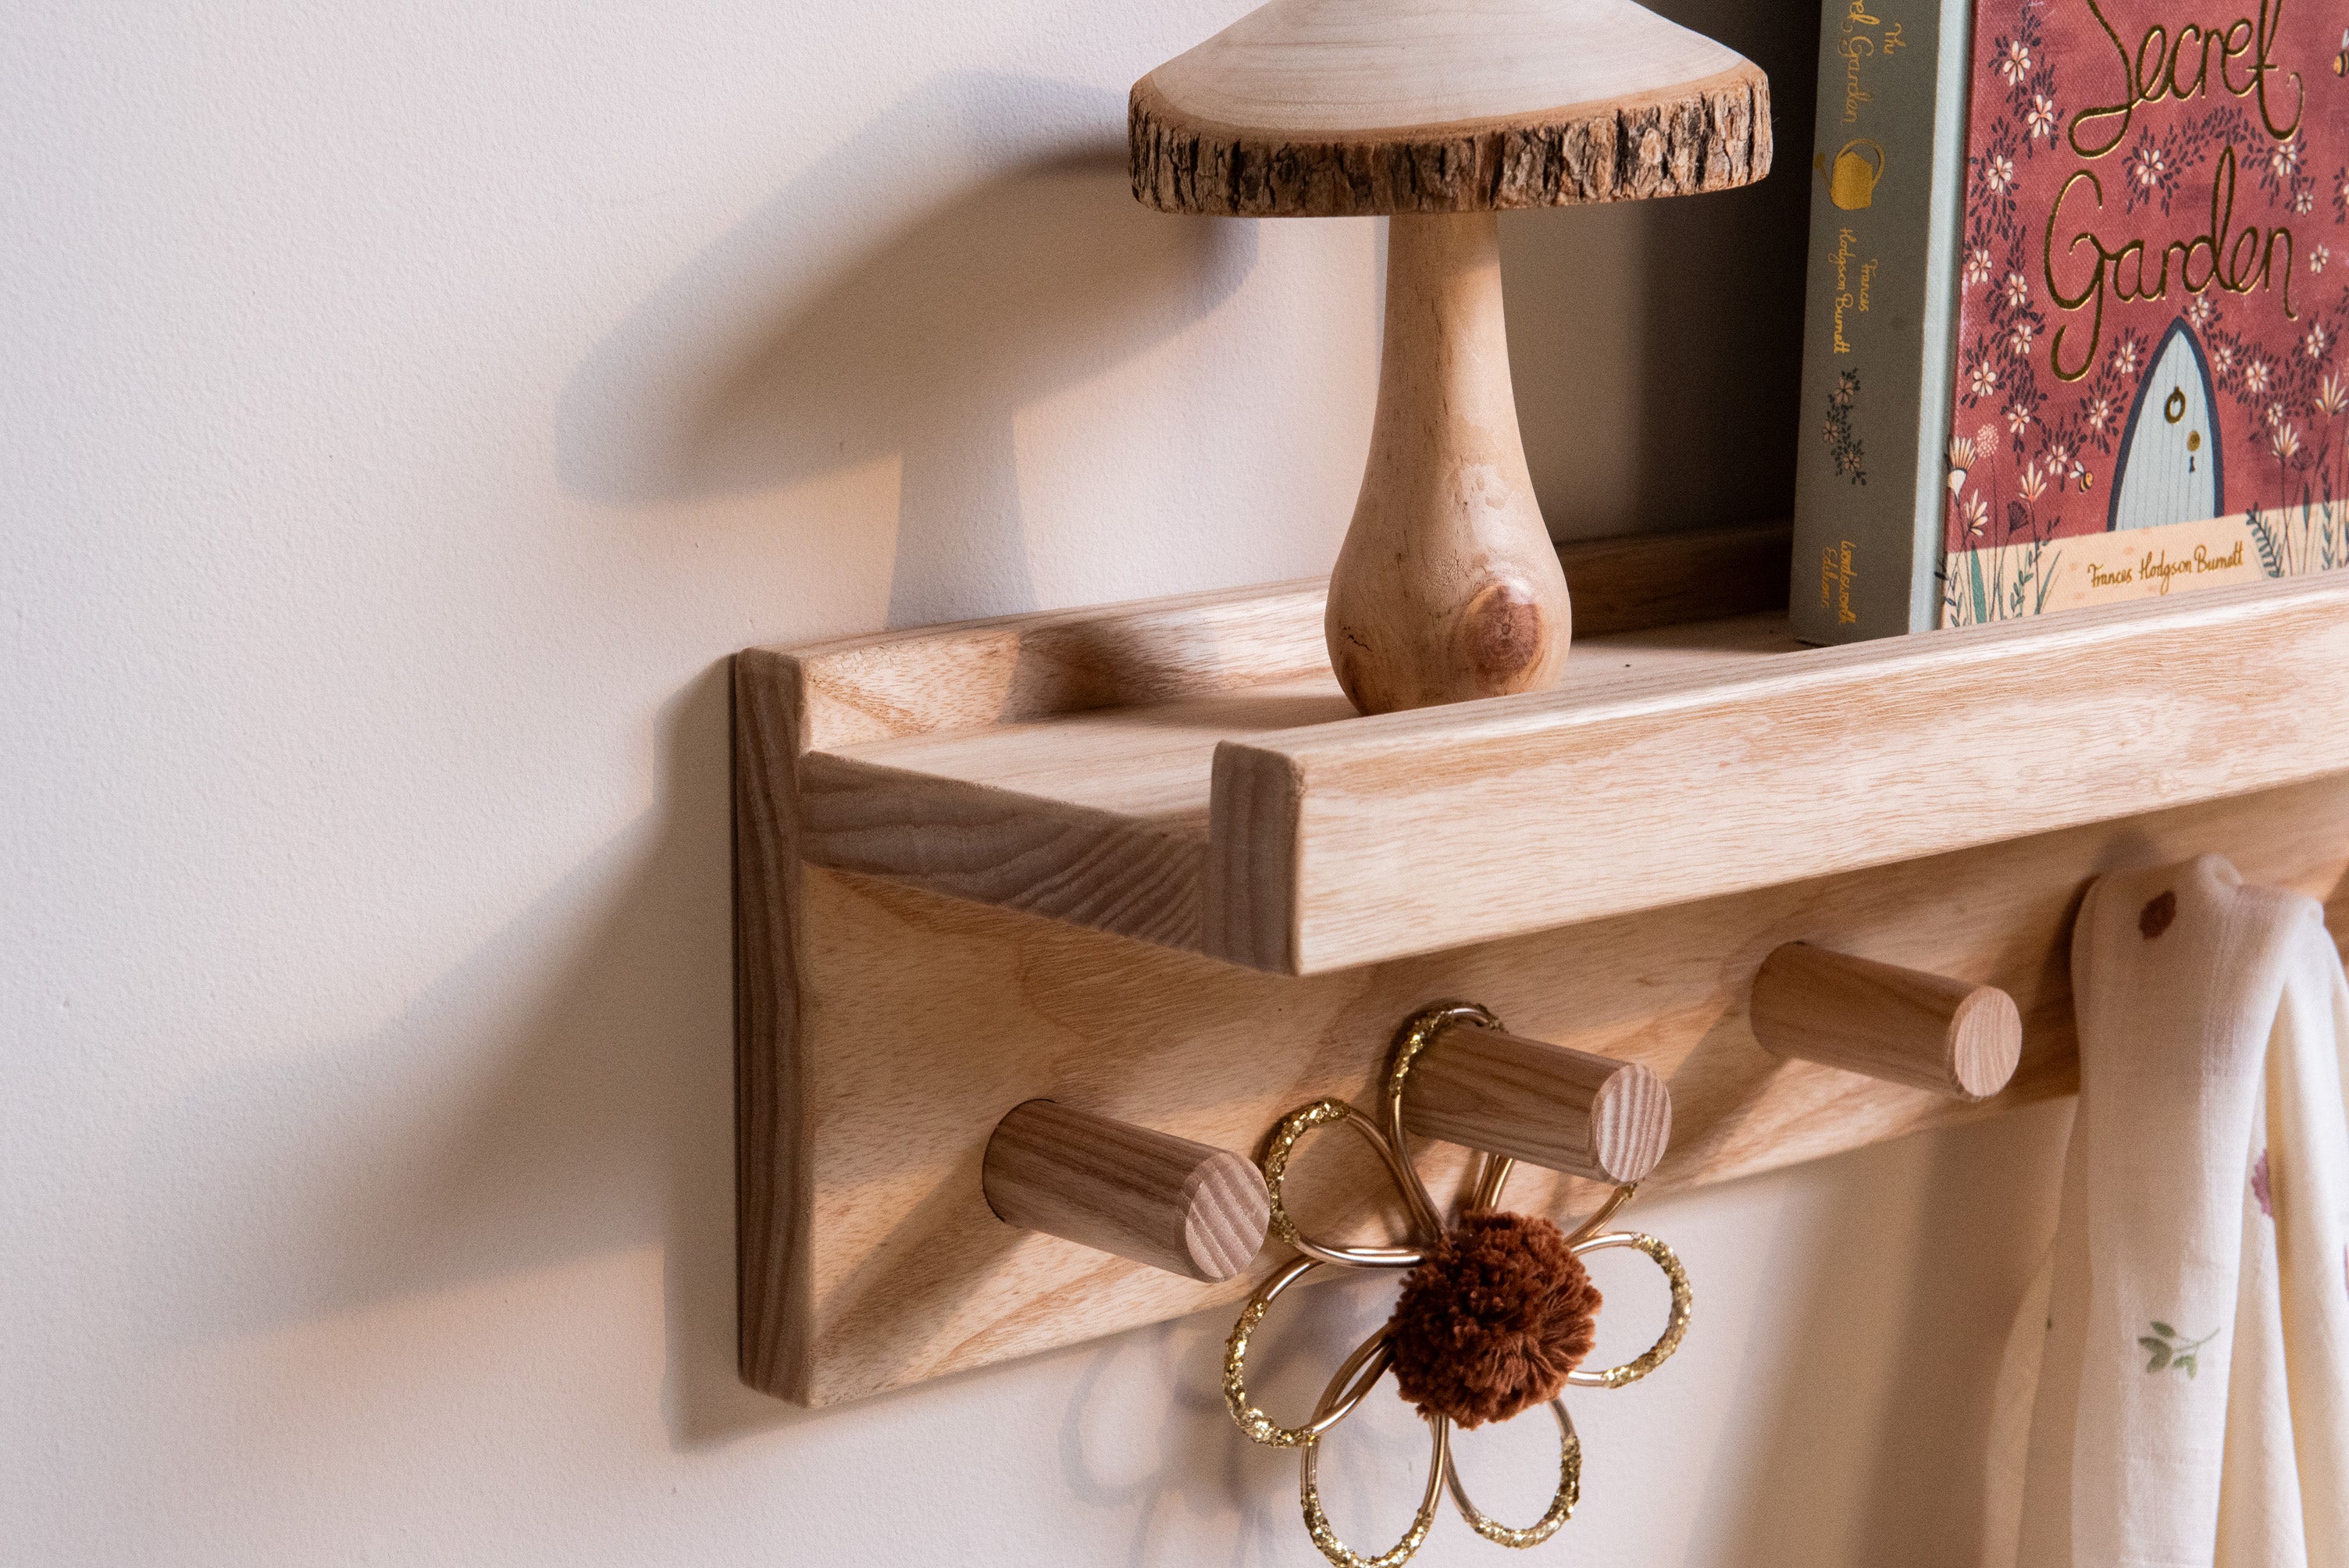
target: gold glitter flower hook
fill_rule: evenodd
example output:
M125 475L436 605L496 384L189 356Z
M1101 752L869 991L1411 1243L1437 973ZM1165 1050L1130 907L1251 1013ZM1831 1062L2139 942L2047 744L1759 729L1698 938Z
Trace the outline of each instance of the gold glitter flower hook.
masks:
M1456 1223L1447 1230L1408 1155L1402 1101L1413 1068L1445 1029L1464 1025L1503 1031L1498 1018L1481 1006L1448 1004L1417 1015L1402 1032L1384 1083L1382 1124L1347 1101L1324 1098L1289 1112L1275 1125L1262 1161L1273 1232L1302 1255L1268 1279L1248 1299L1226 1342L1223 1382L1227 1405L1241 1431L1260 1445L1300 1449L1300 1499L1307 1528L1324 1556L1341 1568L1399 1568L1424 1542L1444 1491L1476 1533L1506 1547L1531 1547L1557 1533L1579 1501L1580 1444L1560 1394L1565 1385L1619 1387L1641 1378L1672 1355L1686 1332L1692 1301L1685 1273L1671 1247L1645 1233L1599 1231L1632 1195L1637 1183L1624 1183L1568 1235L1546 1220L1500 1212L1497 1203L1515 1161L1485 1153ZM1305 1424L1284 1428L1251 1402L1245 1381L1247 1344L1274 1303L1289 1286L1324 1268L1406 1269L1396 1313L1339 1366ZM1431 1455L1424 1492L1409 1530L1392 1548L1372 1558L1339 1541L1321 1505L1318 1483L1318 1440L1352 1412L1389 1369L1431 1427ZM1285 1208L1283 1182L1299 1142L1310 1130L1335 1123L1348 1126L1371 1145L1394 1178L1407 1210L1411 1246L1327 1244L1303 1233ZM1469 1499L1451 1455L1450 1429L1506 1418L1537 1403L1547 1403L1560 1428L1560 1483L1546 1512L1529 1527L1512 1528L1487 1518ZM1599 1372L1580 1371L1599 1300L1578 1260L1587 1253L1610 1248L1633 1248L1654 1259L1669 1281L1672 1302L1665 1333L1638 1358Z

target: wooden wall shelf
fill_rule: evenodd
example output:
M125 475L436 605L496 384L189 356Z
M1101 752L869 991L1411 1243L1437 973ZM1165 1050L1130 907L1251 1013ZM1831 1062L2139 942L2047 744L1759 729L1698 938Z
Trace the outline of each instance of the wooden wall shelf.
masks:
M1322 655L1320 590L1304 585L980 623L742 656L747 708L803 715L802 854L808 861L1290 975L1315 974L2253 790L2349 768L2349 708L2332 691L2349 650L2349 582L2319 578L1909 639L1802 649L1776 611L1656 624L1661 613L1740 609L1732 573L1775 554L1775 529L1566 552L1582 636L1559 690L1366 718L1353 717ZM1646 575L1725 584L1717 602L1633 603L1630 591Z
M2217 851L2255 880L2332 898L2349 864L2349 580L2319 578L2030 623L1826 650L1795 648L1783 617L1785 531L1761 528L1563 550L1579 637L1559 691L1377 717L1353 718L1328 670L1315 583L988 622L740 655L736 675L738 1133L742 1370L752 1385L817 1405L1179 1315L1244 1295L1269 1261L1221 1284L1185 1278L997 1221L980 1192L988 1138L1013 1107L1041 1098L1205 1144L1252 1152L1280 1112L1324 1093L1366 1099L1399 1019L1445 997L1485 1003L1518 1035L1647 1066L1670 1085L1674 1134L1651 1192L1754 1172L2066 1092L2074 1084L2064 940L2080 890L2111 866ZM2006 991L2024 1026L2020 1066L2005 1090L1977 1103L1764 1051L1747 1022L1747 989L1766 955L1793 941ZM1340 1140L1329 1149L1317 1224L1366 1217L1347 1193L1376 1187ZM1526 1205L1572 1203L1573 1178L1525 1177Z

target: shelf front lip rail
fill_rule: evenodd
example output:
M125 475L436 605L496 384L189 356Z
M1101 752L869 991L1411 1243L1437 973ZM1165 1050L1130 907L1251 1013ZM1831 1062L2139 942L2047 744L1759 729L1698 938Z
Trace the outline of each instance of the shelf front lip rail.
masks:
M1901 639L1734 657L1548 693L1260 733L1215 746L1211 785L1143 812L1110 810L816 751L801 760L810 820L802 851L809 862L886 877L1288 975L1321 973L2271 788L2349 769L2349 701L2330 672L2349 667L2349 582L2318 576ZM1315 605L1309 590L1229 598L1302 619ZM869 806L894 831L860 831ZM1592 639L1577 656L1604 658L1608 640ZM1023 855L1050 868L1022 880ZM923 799L911 821L897 796Z
M2268 789L2349 768L2349 580L2313 578L1927 635L1756 657L1744 672L1659 676L1603 695L1515 697L1277 734L1218 747L1211 812L1206 950L1273 972L1315 973Z

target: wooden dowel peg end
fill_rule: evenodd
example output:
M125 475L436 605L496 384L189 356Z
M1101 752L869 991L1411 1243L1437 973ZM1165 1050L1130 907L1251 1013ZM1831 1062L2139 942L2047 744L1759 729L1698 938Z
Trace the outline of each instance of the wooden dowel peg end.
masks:
M1019 1228L1042 1232L1194 1279L1211 1282L1230 1278L1247 1266L1263 1245L1270 1212L1267 1190L1257 1166L1239 1154L1040 1099L1017 1105L997 1126L986 1150L982 1178L985 1199L999 1219Z
M1776 947L1760 966L1751 990L1750 1017L1756 1039L1769 1051L1968 1099L1984 1099L2004 1088L2019 1063L2023 1033L2019 1009L2005 991L1795 943Z
M1589 1179L1621 1183L1640 1181L1655 1167L1670 1143L1671 1110L1669 1089L1644 1064L1628 1063L1471 1025L1457 1023L1441 1032L1413 1066L1403 1106L1406 1130Z

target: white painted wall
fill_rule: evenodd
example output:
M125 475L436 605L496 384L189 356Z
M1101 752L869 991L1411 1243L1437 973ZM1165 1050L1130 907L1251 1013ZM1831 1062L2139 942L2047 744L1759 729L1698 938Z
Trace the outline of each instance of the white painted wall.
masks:
M740 645L1315 573L1336 548L1359 469L1375 366L1375 225L1195 222L1143 213L1118 173L1124 86L1246 0L608 4L20 0L0 35L0 1562L35 1563L1309 1563L1286 1463L1238 1443L1213 1397L1214 1323L1186 1324L813 1416L732 1382L724 658ZM1697 1329L1668 1377L1584 1402L1588 1501L1553 1563L1959 1563L1985 1375L2023 1259L1996 1244L2047 1184L2058 1113L2042 1112L1649 1208L1700 1282ZM1658 209L1512 218L1507 244L1527 439L1555 525L1579 534L1769 515L1786 497L1800 169L1759 191ZM1333 1454L1332 1506L1366 1542L1407 1513L1412 1428L1394 1412ZM1696 0L1677 7L1779 74L1783 148L1808 123L1809 17ZM1547 1463L1535 1427L1470 1445L1496 1510L1535 1507ZM1423 1562L1495 1560L1446 1524ZM1648 1287L1621 1274L1624 1337Z

